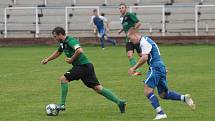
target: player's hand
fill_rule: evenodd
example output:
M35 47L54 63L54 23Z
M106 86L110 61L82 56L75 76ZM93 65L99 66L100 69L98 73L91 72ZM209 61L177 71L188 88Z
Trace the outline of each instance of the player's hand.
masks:
M120 30L122 29L118 30L118 34L121 34L122 31Z
M42 60L41 63L42 64L47 64L48 63L48 59L46 58Z
M68 64L72 64L72 62L71 58L65 58L65 60Z
M93 30L94 35L95 34L97 33L97 32L95 28Z
M133 75L133 74L135 71L136 70L132 67L128 70L128 74L129 76Z
M108 28L106 28L106 32L109 33L110 29Z

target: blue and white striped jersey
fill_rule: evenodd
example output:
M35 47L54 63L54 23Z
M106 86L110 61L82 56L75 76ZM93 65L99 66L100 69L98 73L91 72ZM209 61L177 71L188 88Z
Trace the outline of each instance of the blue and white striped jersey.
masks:
M147 62L150 67L154 67L165 66L164 63L161 58L159 49L156 43L150 38L146 36L142 36L140 42L140 47L142 51L142 54L148 54L149 56L148 60Z

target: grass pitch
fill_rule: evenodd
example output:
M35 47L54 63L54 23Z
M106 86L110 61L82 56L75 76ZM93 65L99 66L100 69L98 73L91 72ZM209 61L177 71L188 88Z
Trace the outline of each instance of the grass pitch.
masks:
M127 101L127 109L125 114L120 114L117 106L83 85L81 81L74 81L69 84L69 92L67 98L67 110L54 117L49 117L45 115L45 106L50 103L58 103L60 99L60 86L58 80L59 77L71 67L64 60L64 54L56 60L51 62L46 65L41 65L40 62L43 58L51 54L57 47L52 46L38 46L34 47L0 47L0 121L148 121L153 119L155 115L150 103L143 94L143 81L148 68L146 65L141 68L143 76L139 77L128 77L127 72L129 66L124 47L107 47L105 51L102 51L100 47L83 47L88 57L94 64L97 76L103 86L110 89L116 94ZM184 103L175 101L165 101L160 99L160 103L168 117L167 121L210 121L215 120L214 112L215 96L215 62L215 55L214 57L215 47L207 45L189 45L185 46L173 45L165 46L160 44L160 51L169 71L168 74L168 84L170 89L183 93L191 93L197 106L197 111L191 111Z

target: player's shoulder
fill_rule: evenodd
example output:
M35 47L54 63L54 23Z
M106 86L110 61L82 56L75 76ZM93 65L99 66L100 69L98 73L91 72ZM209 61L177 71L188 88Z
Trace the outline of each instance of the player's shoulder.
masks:
M149 37L147 36L142 36L140 40L140 44L152 44L148 41Z
M94 18L95 16L96 15L92 15L91 18Z
M95 15L93 15L92 17L91 15L91 20L95 18Z
M127 15L130 16L137 16L135 14L131 12L127 12Z
M67 41L72 42L77 42L79 41L75 38L71 36L67 36Z

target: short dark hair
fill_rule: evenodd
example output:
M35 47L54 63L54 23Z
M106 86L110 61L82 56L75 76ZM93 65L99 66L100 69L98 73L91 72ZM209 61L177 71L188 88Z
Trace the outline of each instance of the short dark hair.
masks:
M120 3L119 6L123 6L122 5L126 7L127 9L127 5L124 3Z
M97 9L93 9L93 12L97 12Z
M65 30L61 27L57 27L53 29L52 34L56 33L54 34L59 35L61 35L59 34L65 35Z
M101 16L105 16L105 13L101 13Z

